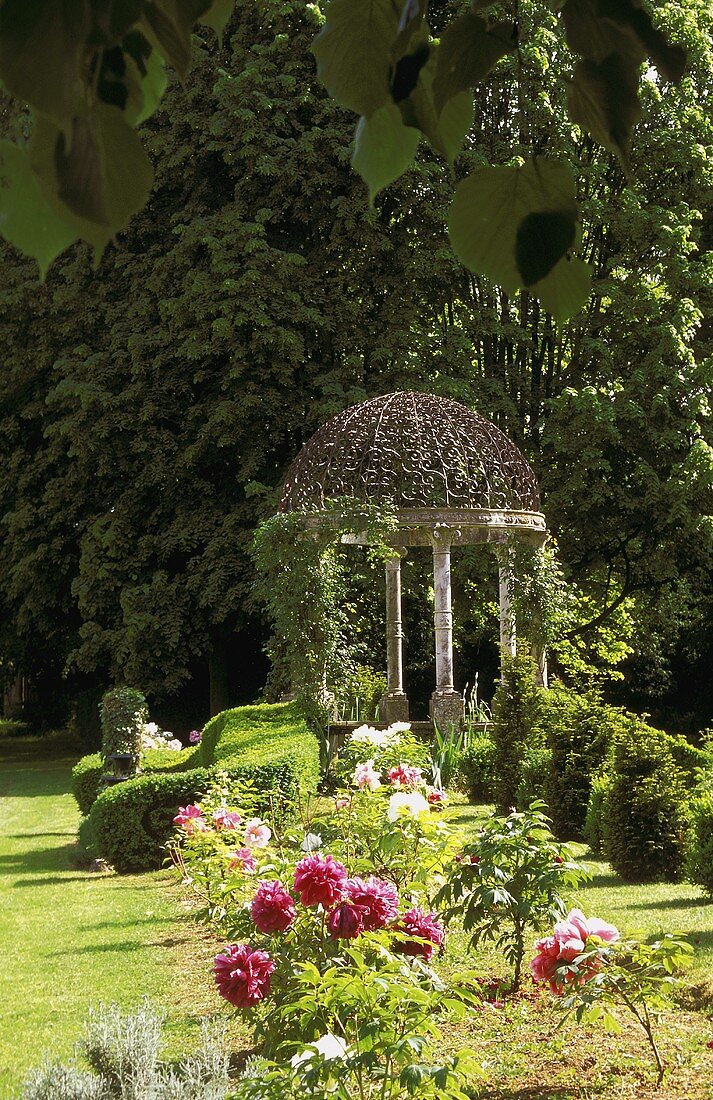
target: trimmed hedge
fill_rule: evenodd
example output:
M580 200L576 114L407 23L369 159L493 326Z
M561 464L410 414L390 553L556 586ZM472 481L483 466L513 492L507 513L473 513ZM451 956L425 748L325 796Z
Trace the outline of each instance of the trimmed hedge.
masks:
M495 771L495 744L487 729L471 735L467 748L461 753L458 762L458 771L461 782L465 785L470 799L475 802L484 801L493 801L493 787Z
M211 782L211 772L207 769L195 769L184 773L142 775L125 781L107 789L99 795L80 828L80 840L94 854L102 857L121 873L145 870L160 867L165 857L165 845L173 829L173 821L178 805L192 802L199 798Z
M106 769L100 752L83 756L72 770L72 791L82 814L87 816L101 789L101 781ZM179 753L168 749L160 749L150 750L143 754L141 770L141 774L150 774L158 772L182 772L195 768L200 764L197 747L189 752L185 751Z
M686 774L676 763L673 756L671 736L646 725L643 721L631 719L625 732L617 738L613 754L610 785L606 794L602 817L603 852L615 871L627 882L673 881L679 878L683 869L687 823L687 795Z
M101 754L97 752L82 757L72 769L72 792L83 815L88 814L99 793L101 778L104 773L105 769Z
M107 789L98 795L80 832L86 847L112 864L121 872L151 869L160 866L177 806L198 799L217 772L226 773L230 779L249 784L258 812L268 809L271 794L278 793L290 801L300 788L315 790L320 776L318 743L295 704L265 704L226 711L212 719L206 726L201 743L192 752L179 754L164 750L153 750L144 756L145 773Z
M701 885L707 894L713 898L713 790L704 791L692 799L689 808L689 831L686 855L686 873L690 881Z
M536 750L544 745L544 735L542 723L544 691L535 685L535 664L530 656L518 654L514 656L503 655L501 680L493 698L491 734L495 746L493 794L497 808L503 812L516 803L522 775L522 762L526 750Z

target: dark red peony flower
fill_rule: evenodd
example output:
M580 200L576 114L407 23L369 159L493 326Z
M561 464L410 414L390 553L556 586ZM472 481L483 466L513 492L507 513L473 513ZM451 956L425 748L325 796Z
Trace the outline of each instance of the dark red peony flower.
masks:
M346 885L347 897L360 911L364 929L371 930L383 928L396 917L398 910L398 896L396 888L393 884L372 876L366 880L356 877L349 880Z
M214 977L220 993L228 1002L240 1008L250 1007L262 1000L270 991L270 977L275 968L275 963L267 952L253 949L247 944L233 944L228 946L214 958Z
M327 922L328 931L333 939L349 939L357 937L363 929L362 911L348 901L343 901L330 913Z
M296 865L294 879L294 888L300 893L302 905L315 906L320 904L326 909L330 908L343 898L347 879L346 868L330 855L310 854Z
M443 943L445 932L443 926L435 913L413 908L405 913L397 926L397 930L406 934L416 936L428 942L404 941L394 944L394 950L398 952L412 956L421 956L427 961L431 959L436 947Z
M264 933L283 932L293 924L296 914L295 904L291 895L279 881L266 881L261 881L255 894L250 907L251 915L258 930Z

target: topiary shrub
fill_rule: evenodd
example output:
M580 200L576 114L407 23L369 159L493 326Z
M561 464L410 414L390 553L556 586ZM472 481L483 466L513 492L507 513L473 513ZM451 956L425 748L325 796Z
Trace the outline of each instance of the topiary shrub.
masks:
M493 702L493 718L490 730L495 747L493 793L497 807L504 811L515 805L522 775L522 762L526 749L535 749L544 745L542 696L544 692L535 685L535 665L529 654L503 657L502 678L496 690Z
M620 709L605 704L596 692L580 694L556 682L543 696L542 704L547 743L550 750L550 761L541 794L549 806L555 834L561 838L582 838L593 777L606 759L618 733L624 730L629 720Z
M607 802L612 782L612 775L604 770L592 778L583 831L584 838L594 854L601 854L603 849L603 839L604 821L607 810Z
M120 872L158 868L163 860L165 844L173 831L173 821L178 805L198 800L216 772L225 773L231 779L249 786L258 812L266 812L275 796L285 803L293 802L299 789L315 790L320 777L318 743L294 704L264 704L225 711L209 722L200 745L190 753L176 753L153 749L145 754L146 772L100 793L80 829L80 839L87 849L111 863Z
M459 758L458 769L459 783L464 786L472 802L493 801L493 788L495 772L495 745L490 733L487 730L471 734L466 747Z
M125 687L117 687L105 693L100 704L100 710L102 741L102 756L105 761L113 754L126 753L135 757L137 761L140 755L143 730L148 718L145 696L136 689Z
M88 814L99 793L102 776L105 770L103 759L99 752L83 756L72 769L72 792L83 815Z
M674 881L680 877L684 863L686 827L686 787L684 775L673 759L667 735L653 729L640 720L631 719L626 730L618 738L614 747L611 784L607 796L602 830L604 854L621 878L629 882Z
M552 749L546 745L526 746L521 763L520 780L516 795L517 806L528 807L535 801L544 801L548 780L552 766Z
M701 885L707 894L713 898L713 782L710 789L695 795L689 806L689 830L687 839L685 868L687 878L692 882Z

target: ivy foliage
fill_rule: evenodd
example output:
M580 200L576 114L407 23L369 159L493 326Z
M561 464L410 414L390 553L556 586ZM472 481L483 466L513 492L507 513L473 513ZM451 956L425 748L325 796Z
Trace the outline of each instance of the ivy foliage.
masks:
M315 728L325 734L334 706L334 697L328 687L344 679L348 666L353 663L349 639L346 635L347 577L343 561L338 556L336 545L340 540L351 539L365 543L372 560L387 560L396 554L389 538L397 525L392 509L343 498L329 502L324 513L297 512L279 513L265 521L256 531L253 553L260 577L258 590L274 629L271 653L273 668L283 685L294 691Z
M31 142L26 147L0 142L0 228L6 239L37 260L43 273L58 254L79 237L92 245L98 255L115 234L126 227L131 217L145 205L154 180L151 163L135 128L154 113L167 86L166 64L185 78L191 61L191 33L197 21L221 33L233 8L233 0L74 0L70 5L60 0L5 0L0 7L0 80L7 91L32 108L34 124Z

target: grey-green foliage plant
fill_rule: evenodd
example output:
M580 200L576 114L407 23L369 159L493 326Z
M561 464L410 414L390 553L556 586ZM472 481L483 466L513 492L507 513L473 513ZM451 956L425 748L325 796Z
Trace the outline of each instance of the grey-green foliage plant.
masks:
M89 1072L78 1065L49 1064L29 1074L24 1085L23 1100L224 1100L229 1089L228 1056L222 1046L223 1034L204 1021L201 1028L201 1044L195 1052L185 1058L178 1067L168 1065L159 1059L162 1037L162 1018L147 1002L134 1012L123 1014L117 1005L103 1006L91 1013L84 1040L79 1044L79 1051L90 1068Z
M141 748L141 738L148 715L145 698L140 691L127 687L117 687L105 693L100 705L102 740L102 755L105 760L112 754L127 753L138 759Z

